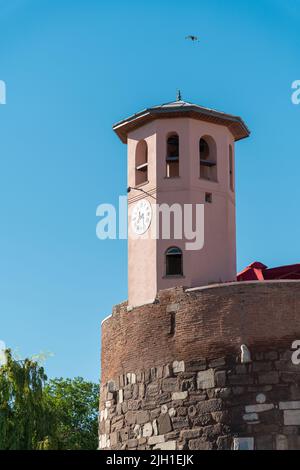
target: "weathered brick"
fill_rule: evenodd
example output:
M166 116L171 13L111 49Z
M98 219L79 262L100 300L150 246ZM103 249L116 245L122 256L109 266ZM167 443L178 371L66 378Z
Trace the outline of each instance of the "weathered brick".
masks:
M162 390L165 392L173 392L177 390L178 390L179 385L178 383L178 379L176 378L171 377L169 378L165 378L162 382Z
M242 385L253 384L253 377L246 375L238 374L240 375L230 375L229 378L229 383L233 385Z
M153 382L148 385L146 389L146 396L152 397L157 395L158 394L160 390L160 386L158 382Z
M212 413L202 413L197 415L196 415L193 420L193 425L196 426L207 426L213 423L213 420Z
M143 411L137 411L136 414L136 423L139 424L143 424L149 421L149 412L147 411L141 410Z
M265 362L259 361L261 362L253 362L252 364L253 372L261 372L270 371L272 367L272 366L271 362Z
M210 361L209 362L209 367L214 368L221 367L225 365L226 363L226 359L225 357L221 357L221 358L214 359Z
M202 438L197 438L199 439L192 439L190 440L188 445L190 450L211 450L213 447L212 443L207 441L206 440Z
M195 428L197 429L192 429L184 430L180 431L180 439L183 440L187 439L185 440L193 439L199 437L200 437L201 433L202 432L200 428Z
M267 360L269 360L273 361L278 359L278 352L276 351L269 351L264 354L264 358Z
M199 413L203 413L203 414L217 411L221 411L222 409L223 404L221 399L213 399L205 401L199 403L196 405Z
M259 375L259 383L264 384L277 384L279 381L279 376L278 372L274 371L272 371L262 374Z
M266 435L264 436L257 436L255 440L255 446L257 450L272 450L273 448L273 440L272 435Z
M192 371L196 372L201 371L206 369L206 363L207 365L206 359L197 359L199 360L195 360L187 362L186 363L185 365L186 371Z
M215 374L215 385L218 387L225 387L226 383L226 371L216 371Z
M128 425L135 424L137 419L137 413L133 411L128 411L125 416L125 419ZM139 413L143 413L145 412L141 412Z

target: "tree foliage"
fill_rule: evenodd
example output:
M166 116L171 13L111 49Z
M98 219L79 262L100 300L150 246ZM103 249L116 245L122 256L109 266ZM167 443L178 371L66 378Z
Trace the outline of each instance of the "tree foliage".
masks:
M99 387L93 383L84 381L82 378L78 377L72 380L60 378L48 381L45 391L52 410L55 410L55 415L57 420L56 435L59 449L97 449Z
M44 398L43 388L47 379L44 369L34 362L29 359L22 361L13 360L10 350L6 350L7 363L0 368L0 448L8 450L21 450L43 448L49 444L47 436L53 435L55 417Z
M81 378L69 379L54 379L48 381L43 367L35 361L28 359L20 361L14 359L8 349L6 352L7 360L6 364L0 367L0 449L13 450L62 449L97 449L97 441L98 386Z

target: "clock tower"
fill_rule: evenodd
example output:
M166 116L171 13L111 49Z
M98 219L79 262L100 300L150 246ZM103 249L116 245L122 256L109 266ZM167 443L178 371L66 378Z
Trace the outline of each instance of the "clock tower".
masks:
M148 108L114 125L113 129L128 149L128 225L129 229L128 246L128 305L132 307L153 302L159 290L180 286L191 288L209 284L236 281L235 167L235 142L249 136L250 132L241 118L184 101L179 96L176 101ZM186 207L190 207L193 214L200 204L202 209L201 227L195 227L203 234L203 243L193 245L186 226ZM162 234L162 226L171 223L167 233ZM168 214L168 221L162 220L162 216ZM193 218L193 226L198 221Z

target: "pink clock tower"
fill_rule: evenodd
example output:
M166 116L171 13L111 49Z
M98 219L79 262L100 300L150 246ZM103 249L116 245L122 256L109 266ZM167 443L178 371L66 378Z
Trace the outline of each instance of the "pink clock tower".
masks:
M134 236L130 235L128 241L128 280L129 284L128 303L131 307L153 302L159 290L180 286L191 288L209 284L236 280L236 234L235 211L235 142L249 136L249 130L241 118L183 101L179 95L177 101L146 109L114 125L113 129L128 148L128 224ZM204 244L195 249L186 249L190 241L183 228L181 237L176 236L173 213L174 204L182 209L182 218L184 222L184 208L187 203L191 207L202 204L204 208ZM159 219L157 209L163 205L170 208L171 224L169 237L153 236L153 227Z

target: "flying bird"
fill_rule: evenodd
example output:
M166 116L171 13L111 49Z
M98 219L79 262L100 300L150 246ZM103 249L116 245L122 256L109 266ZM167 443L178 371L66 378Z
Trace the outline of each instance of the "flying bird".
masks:
M198 37L194 35L189 35L185 37L185 39L190 40L193 42L199 41Z

